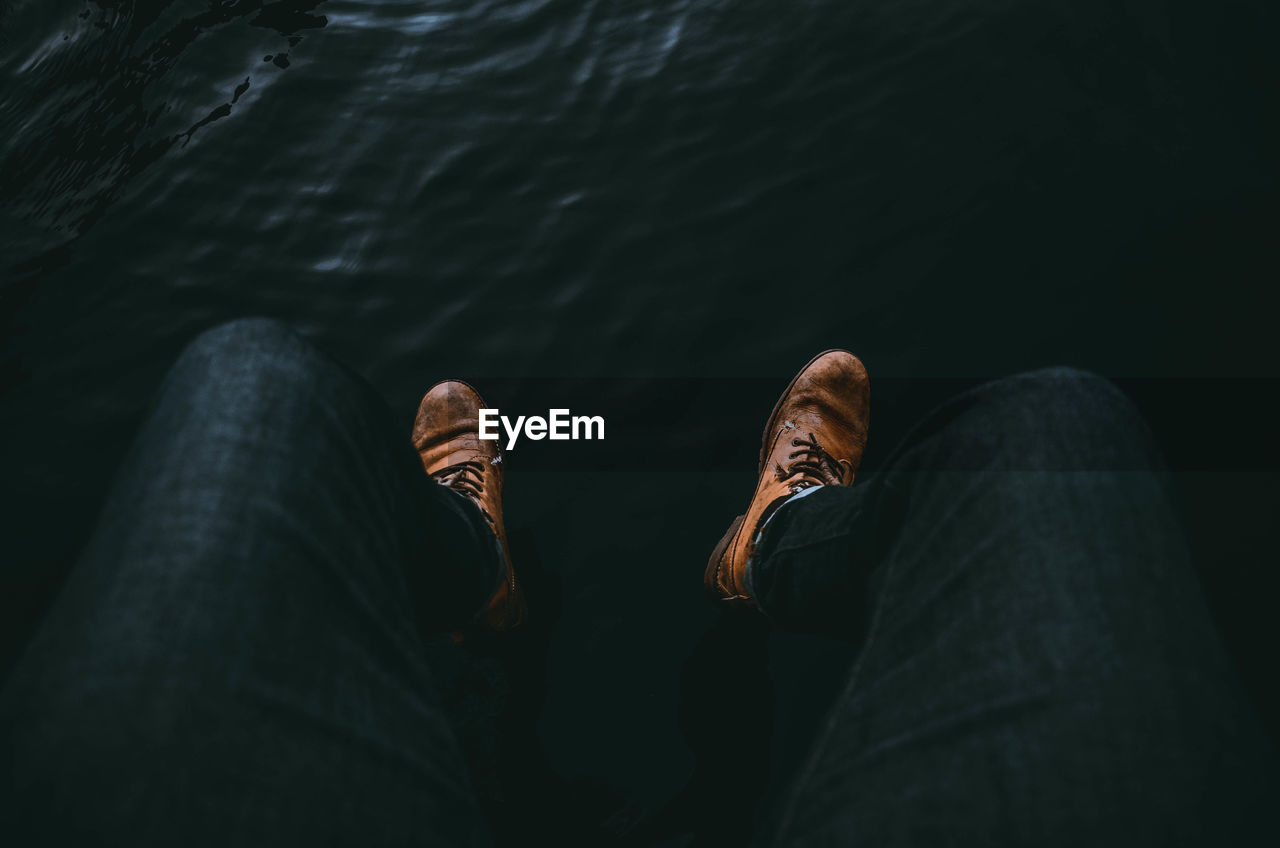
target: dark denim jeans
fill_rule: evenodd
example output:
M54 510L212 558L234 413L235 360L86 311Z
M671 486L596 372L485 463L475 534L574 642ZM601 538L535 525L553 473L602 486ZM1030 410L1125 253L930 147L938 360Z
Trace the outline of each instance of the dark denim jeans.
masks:
M0 697L0 760L4 773L0 824L31 839L8 844L397 844L476 845L488 839L424 641L464 621L483 601L500 568L489 530L470 502L427 479L408 439L408 422L397 422L368 386L278 323L250 319L208 332L186 350L166 380L106 505L94 537Z
M106 506L93 540L0 698L1 825L42 842L482 845L488 838L441 682L442 634L471 616L491 588L500 562L477 510L425 477L401 427L365 384L276 323L245 320L205 334L187 350L171 373ZM766 532L753 576L766 613L781 626L833 630L866 640L860 658L778 820L782 844L1203 844L1253 836L1276 792L1274 757L1242 697L1204 608L1142 423L1109 383L1072 372L1044 372L990 384L946 405L916 429L880 475L853 488L822 490L779 511Z
M1131 403L1108 381L1076 371L1056 368L987 383L946 403L917 425L873 478L856 486L823 489L778 512L766 528L753 571L760 604L780 626L841 632L863 639L857 662L779 816L778 845L1126 845L1278 844L1272 807L1278 800L1275 754L1245 698L1211 621L1171 505L1168 483L1144 423Z

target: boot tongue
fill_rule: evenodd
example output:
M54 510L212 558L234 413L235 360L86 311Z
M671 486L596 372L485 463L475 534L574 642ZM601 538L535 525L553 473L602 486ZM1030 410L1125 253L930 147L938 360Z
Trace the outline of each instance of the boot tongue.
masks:
M775 477L780 485L785 487L791 496L802 490L816 486L828 485L831 481L820 479L811 469L804 467L788 469L777 463L775 467Z

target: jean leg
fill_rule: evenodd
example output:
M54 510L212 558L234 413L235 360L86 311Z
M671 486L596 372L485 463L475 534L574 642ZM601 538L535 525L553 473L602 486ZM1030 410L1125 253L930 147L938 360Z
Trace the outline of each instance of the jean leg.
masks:
M788 624L824 615L864 638L859 657L780 816L777 844L1133 845L1238 844L1263 840L1264 812L1277 797L1275 756L1244 698L1204 605L1149 434L1132 405L1109 382L1076 371L1049 370L987 384L944 405L914 430L873 482L815 493L779 512L765 532L754 574L763 609Z
M486 838L457 741L449 726L424 648L431 635L478 608L498 572L497 554L477 509L424 476L406 434L368 386L278 323L247 319L205 333L186 350L168 376L111 493L92 539L0 698L5 825L48 842L155 844L373 844L429 840L438 845L480 845Z

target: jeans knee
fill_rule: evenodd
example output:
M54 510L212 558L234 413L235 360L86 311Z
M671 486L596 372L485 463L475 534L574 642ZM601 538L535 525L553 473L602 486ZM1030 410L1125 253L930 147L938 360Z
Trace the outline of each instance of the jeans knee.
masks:
M166 389L176 388L185 395L221 405L247 396L277 397L295 394L318 382L318 376L333 368L326 358L288 325L269 318L244 318L231 321L204 331L187 346L167 376Z
M1137 407L1114 383L1096 374L1075 368L1057 367L1031 372L1011 379L1011 402L1019 419L1028 423L1024 431L1039 440L1039 449L1053 466L1082 469L1132 470L1150 467L1154 462L1154 450L1147 425Z
M1149 431L1137 408L1115 384L1096 374L1074 368L1058 367L1023 373L987 383L963 395L944 408L942 417L932 428L950 434L968 462L980 467L1006 467L1030 470L1143 469L1158 465Z
M1129 427L1142 424L1142 418L1135 405L1112 381L1091 372L1071 367L1052 367L1025 373L1007 379L1005 388L1024 411L1043 416L1046 427L1065 428L1080 428L1087 431Z
M186 352L223 360L232 360L266 350L288 355L303 340L292 327L278 320L264 317L248 317L231 320L203 331L187 346Z
M1136 414L1136 409L1126 395L1111 381L1092 372L1072 367L1057 366L1021 373L994 382L983 388L1008 397L1023 405L1030 404L1047 415L1056 417L1065 411L1093 417L1131 416Z

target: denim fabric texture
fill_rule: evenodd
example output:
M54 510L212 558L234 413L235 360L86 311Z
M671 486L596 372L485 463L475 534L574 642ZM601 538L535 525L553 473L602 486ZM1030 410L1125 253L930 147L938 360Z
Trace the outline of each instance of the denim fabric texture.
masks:
M94 537L0 697L5 832L26 837L10 844L387 844L482 845L488 841L460 749L442 704L425 640L464 620L486 599L500 568L491 534L471 503L427 479L402 427L368 386L278 323L248 319L210 331L189 346L168 376L104 509Z
M1127 399L1108 381L1077 371L1056 368L992 382L949 401L916 427L874 477L850 487L826 487L779 510L766 528L754 564L754 583L762 608L779 626L847 635L862 642L859 658L778 818L776 845L1150 845L1277 844L1271 808L1277 798L1275 755L1241 691L1208 613L1169 499L1167 480L1144 423Z

